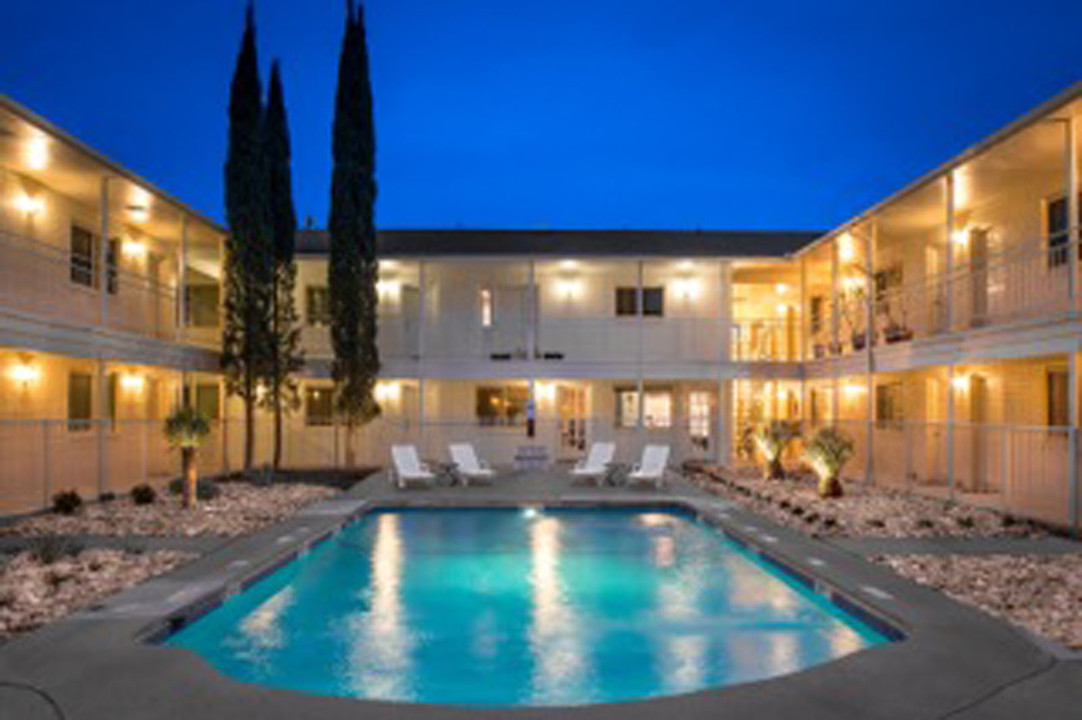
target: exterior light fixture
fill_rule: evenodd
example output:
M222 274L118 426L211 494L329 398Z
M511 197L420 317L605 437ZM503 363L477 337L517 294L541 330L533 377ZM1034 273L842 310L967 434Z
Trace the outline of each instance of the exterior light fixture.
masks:
M397 400L400 395L400 387L398 383L394 382L381 382L376 384L375 393L376 400L382 402Z
M787 284L783 283L778 283L775 287L776 293L779 295L784 295L788 292L789 288Z
M548 402L550 402L554 400L556 396L556 385L551 383L538 383L535 388L538 399Z
M142 389L144 385L144 380L143 376L136 374L127 374L122 376L120 382L123 388L130 391L137 391Z
M396 280L381 280L377 282L377 291L380 296L389 296L397 293L400 287L400 282Z
M788 314L790 307L789 305L783 303L779 303L776 307L777 313L783 316Z
M857 383L847 383L844 387L845 394L849 396L855 396L863 394L867 391L867 387L865 385Z
M30 139L27 143L25 154L26 165L29 169L38 171L43 170L47 167L49 160L49 142L47 138L43 136L37 136Z
M25 194L21 194L15 198L14 203L15 209L29 216L33 216L38 215L44 212L44 200L40 197L35 197Z
M674 282L674 288L677 294L687 299L692 299L698 295L699 288L699 284L697 280L693 278L684 278Z
M855 255L852 238L848 232L839 237L838 242L838 253L839 259L843 262L850 262L854 259Z
M126 209L132 222L139 224L146 223L149 219L149 208L145 205L141 205L131 204L133 205L128 205Z
M960 391L964 391L968 389L969 383L969 377L966 375L957 375L952 380L952 384L955 390Z
M122 251L124 255L133 258L141 258L146 256L147 252L147 247L143 242L136 240L125 240L122 245Z
M955 245L962 247L967 246L969 239L969 230L965 228L953 230L952 236L952 240Z
M14 381L26 386L40 378L40 370L36 367L26 362L21 362L11 367L10 372L10 376Z
M573 299L579 292L581 285L579 281L571 279L565 279L559 281L557 284L557 290L559 294L567 299Z

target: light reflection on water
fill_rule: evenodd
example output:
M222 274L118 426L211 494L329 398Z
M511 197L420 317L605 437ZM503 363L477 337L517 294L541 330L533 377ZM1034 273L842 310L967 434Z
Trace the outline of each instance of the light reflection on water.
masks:
M196 650L226 674L242 680L325 695L473 705L570 705L674 694L780 675L843 656L884 640L869 629L855 624L827 602L784 580L711 529L674 512L546 511L530 519L513 510L379 512L371 515L179 633L169 643Z

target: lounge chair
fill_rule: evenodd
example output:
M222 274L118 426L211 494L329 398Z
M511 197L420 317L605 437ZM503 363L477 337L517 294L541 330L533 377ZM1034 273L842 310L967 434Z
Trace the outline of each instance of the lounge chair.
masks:
M453 443L448 446L449 452L455 471L463 480L463 484L468 486L470 481L483 480L490 480L496 476L496 472L483 461L479 460L474 448L471 443Z
M416 447L412 445L392 445L392 478L396 486L403 489L410 483L415 483L430 486L434 485L436 481L436 476L427 465L420 461Z
M658 489L663 485L671 446L663 445L648 444L644 448L641 462L632 468L627 477L627 484L653 482Z
M609 442L596 442L591 445L590 450L586 458L575 465L570 471L573 478L584 478L593 479L599 486L609 471L615 454L615 443Z

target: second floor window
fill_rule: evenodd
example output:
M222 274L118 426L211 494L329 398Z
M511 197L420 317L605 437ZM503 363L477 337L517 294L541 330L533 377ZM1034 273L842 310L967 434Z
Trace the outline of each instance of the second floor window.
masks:
M1049 267L1055 267L1065 265L1069 258L1067 248L1070 242L1069 233L1069 210L1066 196L1049 200L1046 205L1045 223L1049 253Z
M99 237L82 227L73 224L70 236L70 278L73 283L93 288L100 287L99 262L101 246ZM117 260L118 240L114 238L108 241L106 260L107 264L107 285L109 294L116 294L118 289Z
M619 317L638 315L637 288L633 287L617 287L615 293L615 314ZM642 315L647 316L660 317L664 316L664 287L644 287L642 291L643 301Z
M331 322L330 297L328 288L324 286L308 286L306 290L306 321L309 326L329 327Z
M494 321L493 292L490 288L482 288L479 295L480 303L480 312L481 326L485 328L493 327Z
M328 387L308 387L305 391L305 422L306 426L324 427L333 425L333 390Z

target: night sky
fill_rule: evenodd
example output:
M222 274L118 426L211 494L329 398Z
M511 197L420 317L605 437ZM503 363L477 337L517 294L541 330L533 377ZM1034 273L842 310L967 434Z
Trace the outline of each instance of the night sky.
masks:
M1082 2L822 0L761 2L609 0L370 0L367 4L378 134L379 227L656 228L825 228L837 225L1082 77ZM244 0L51 0L47 2L5 0L0 48L0 90L209 215L221 219L228 86L241 33ZM258 9L260 64L281 57L293 132L297 213L324 226L328 207L331 115L345 0L259 0Z

